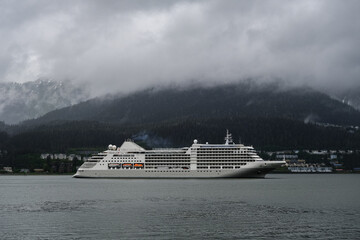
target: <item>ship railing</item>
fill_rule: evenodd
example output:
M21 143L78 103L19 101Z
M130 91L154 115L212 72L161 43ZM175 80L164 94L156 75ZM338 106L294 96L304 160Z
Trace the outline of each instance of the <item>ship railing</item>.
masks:
M180 150L183 148L152 148L152 150Z

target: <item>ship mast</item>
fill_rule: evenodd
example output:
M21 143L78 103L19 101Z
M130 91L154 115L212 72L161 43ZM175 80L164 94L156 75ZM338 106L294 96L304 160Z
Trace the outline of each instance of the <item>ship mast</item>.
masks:
M228 128L226 131L225 144L226 145L233 144L232 136L230 132L229 134Z

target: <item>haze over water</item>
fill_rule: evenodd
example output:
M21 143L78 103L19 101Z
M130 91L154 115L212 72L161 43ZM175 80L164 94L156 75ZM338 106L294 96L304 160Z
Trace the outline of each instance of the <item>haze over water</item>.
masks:
M277 175L268 175L266 179L163 180L76 179L66 176L0 176L0 232L3 239L190 239L266 239L270 238L281 239L297 239L301 238L324 239L354 239L360 237L360 175L356 174L343 175L323 174L296 175L279 174Z

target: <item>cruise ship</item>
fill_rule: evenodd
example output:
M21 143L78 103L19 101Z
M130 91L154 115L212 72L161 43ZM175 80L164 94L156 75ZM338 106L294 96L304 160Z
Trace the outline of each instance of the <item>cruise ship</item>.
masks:
M224 144L218 144L200 143L195 139L190 147L170 149L166 148L147 150L143 148L131 140L127 140L119 147L110 144L107 150L94 155L81 165L74 177L81 178L264 178L267 173L280 166L286 163L285 161L265 161L259 157L252 146L246 146L242 144L235 144L232 140L231 134L227 131Z

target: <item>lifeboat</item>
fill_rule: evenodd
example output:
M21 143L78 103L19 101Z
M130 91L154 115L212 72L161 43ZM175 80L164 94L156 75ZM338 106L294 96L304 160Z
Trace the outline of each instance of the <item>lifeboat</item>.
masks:
M118 163L110 163L107 165L112 166L120 166L120 164Z
M141 163L135 163L134 166L136 168L142 168L145 166Z
M133 166L133 164L131 163L123 163L122 166L124 168L132 168Z
M118 163L109 163L108 166L110 168L119 168L122 166Z

